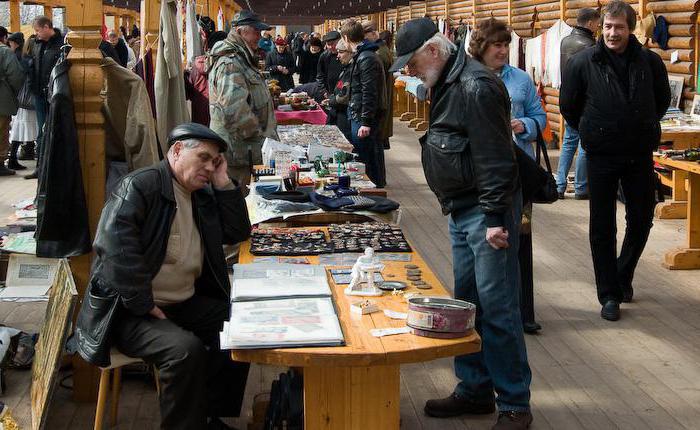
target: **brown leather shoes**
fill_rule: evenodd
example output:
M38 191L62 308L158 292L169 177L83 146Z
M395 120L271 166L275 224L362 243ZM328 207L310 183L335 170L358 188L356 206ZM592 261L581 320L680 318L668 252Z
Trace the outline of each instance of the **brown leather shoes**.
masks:
M503 411L499 413L497 422L492 428L492 430L524 430L528 429L533 420L533 417L530 411L523 412L509 411Z

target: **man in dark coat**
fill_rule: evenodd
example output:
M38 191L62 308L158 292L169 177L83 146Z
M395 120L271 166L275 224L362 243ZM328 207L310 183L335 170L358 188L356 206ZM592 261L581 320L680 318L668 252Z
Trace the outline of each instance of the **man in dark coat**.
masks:
M657 54L643 47L632 33L636 23L636 12L626 2L615 0L607 5L603 12L603 36L594 47L588 48L573 56L565 67L560 94L561 111L568 124L579 131L582 145L586 152L590 198L590 240L598 297L601 307L601 318L612 321L620 319L620 303L632 301L634 271L645 246L651 228L655 203L655 174L653 168L652 153L659 144L661 131L659 122L670 104L670 90L666 68ZM616 243L616 207L618 184L622 187L625 203L627 227L619 258Z
M322 92L326 98L332 94L337 83L343 66L338 58L337 45L341 37L340 33L336 31L331 31L324 36L322 40L325 44L325 50L321 55L319 59L317 71L316 80L321 88Z
M300 84L304 84L316 81L317 69L323 46L321 40L317 38L311 38L309 41L309 45L308 50L303 50L299 59Z
M389 70L394 60L390 47L379 36L375 21L364 21L362 24L365 31L365 38L370 41L375 43L379 46L377 54L382 64L384 69L385 87L386 91L384 109L386 113L381 124L381 132L380 139L385 150L390 148L389 139L393 134L393 114L394 82L393 74Z
M127 356L141 358L159 369L161 425L162 429L203 429L222 416L239 415L249 365L231 361L229 352L220 350L219 333L229 316L230 285L222 245L239 243L249 237L251 227L241 189L227 176L227 162L222 153L228 146L220 136L201 124L189 123L175 127L169 137L167 158L160 163L128 174L118 184L103 209L94 244L96 255L86 297L77 322L78 351L89 363L104 364L104 347L110 340L94 334L101 329L107 330L115 346ZM110 320L101 319L100 302L115 302L118 309L115 317Z
M285 39L278 37L274 43L275 47L271 52L267 54L265 64L265 70L270 72L270 77L279 81L280 88L284 92L294 87L293 75L296 71L293 55L290 51Z

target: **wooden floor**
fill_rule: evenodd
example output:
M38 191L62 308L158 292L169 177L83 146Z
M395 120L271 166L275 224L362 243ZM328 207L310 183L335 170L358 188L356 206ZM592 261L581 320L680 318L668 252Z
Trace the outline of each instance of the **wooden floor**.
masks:
M700 271L672 272L661 268L660 261L665 250L682 244L685 236L684 221L671 220L656 221L635 277L635 303L623 305L622 321L614 323L601 320L595 292L588 239L588 202L568 199L551 205L536 205L533 218L535 293L537 318L544 328L540 335L526 337L533 378L532 387L533 429L699 429L700 422ZM408 236L446 285L452 285L451 259L446 219L441 215L437 201L426 185L422 171L416 134L397 122L391 150L386 152L389 195L401 203L403 212L401 224ZM494 420L493 416L444 420L427 418L422 411L426 399L449 395L456 382L450 359L402 367L401 413L403 429L489 429ZM142 378L126 380L122 397L119 429L154 429L158 427L158 406L152 381ZM94 405L72 403L69 389L57 388L47 429L87 429L92 427ZM266 390L278 369L254 366L249 376L244 417L229 422L242 430L251 414L250 407L253 394ZM8 377L9 390L3 399L26 419L28 375L15 372ZM19 326L36 327L39 311L31 315L8 304L0 304L0 319ZM0 178L0 200L5 211L8 193L6 179ZM623 210L620 206L619 229L624 230ZM13 181L12 188L24 183Z

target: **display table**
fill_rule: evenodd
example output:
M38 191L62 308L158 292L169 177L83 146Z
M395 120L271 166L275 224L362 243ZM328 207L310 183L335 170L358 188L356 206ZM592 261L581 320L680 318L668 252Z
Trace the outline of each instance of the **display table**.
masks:
M659 174L661 182L672 189L672 200L658 204L655 212L658 219L685 219L687 210L687 193L685 190L685 182L688 174L684 171L678 171L674 169L669 177ZM661 143L671 143L674 150L682 150L700 146L700 129L696 126L692 127L688 126L666 126L662 125Z
M404 334L376 338L370 335L369 330L374 328L405 327L405 320L391 320L381 312L365 315L358 315L350 312L350 304L364 298L344 296L343 287L335 285L329 277L338 315L344 334L346 345L339 347L324 347L231 351L232 359L240 361L303 368L304 386L304 426L305 430L328 429L338 430L351 429L400 429L400 364L434 360L439 358L478 352L482 343L475 331L466 337L455 339L435 339ZM422 271L423 279L432 286L432 290L421 290L409 285L405 292L420 292L424 295L435 296L450 296L418 253L412 252L410 264L416 264ZM371 298L383 309L406 312L408 308L406 301L401 297L387 293L383 296ZM382 273L385 279L406 281L405 262L383 261L386 267ZM245 242L240 249L239 263L252 263L254 258L249 251L251 242ZM310 264L318 264L318 256L308 256Z
M683 172L687 177L687 189L686 224L687 234L686 247L673 250L666 252L663 265L667 268L672 270L685 269L700 269L700 164L696 162L674 160L657 156L653 156L655 161L664 166L674 169L674 172ZM678 187L685 189L685 180L683 184L677 183Z
M316 109L314 110L285 111L275 110L275 116L276 120L279 125L308 124L325 125L327 120L327 116L323 109Z
M421 80L417 78L404 75L398 75L395 82L399 85L395 84L396 92L401 94L397 96L396 102L399 104L399 110L403 109L405 111L398 116L401 121L408 121L409 127L413 128L417 131L424 131L428 129L429 109L429 102L427 101L428 91Z

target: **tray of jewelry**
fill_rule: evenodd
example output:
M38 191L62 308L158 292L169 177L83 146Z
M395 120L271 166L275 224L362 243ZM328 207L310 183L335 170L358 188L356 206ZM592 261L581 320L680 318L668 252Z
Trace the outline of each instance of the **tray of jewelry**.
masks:
M251 239L251 247L250 252L254 255L269 255L292 256L314 255L332 253L333 248L326 238L324 231L316 229L299 229L272 228L268 229L257 229L252 232Z
M412 250L399 227L384 223L370 223L352 224L349 223L345 224L333 224L329 226L330 240L335 252L339 253L350 252L363 252L365 248L369 247L373 248L376 252L411 252Z
M324 125L303 124L299 125L285 125L276 127L281 142L288 145L297 145L308 148L311 144L335 148L348 152L352 152L353 148L352 144L347 140L337 126L333 125Z

